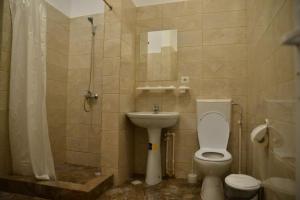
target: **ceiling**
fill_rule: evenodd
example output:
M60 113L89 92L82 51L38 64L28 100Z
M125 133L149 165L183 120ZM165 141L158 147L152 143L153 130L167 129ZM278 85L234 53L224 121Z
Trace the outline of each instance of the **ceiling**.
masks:
M187 1L185 0L133 0L133 1L137 7L146 6L159 4L170 3L174 2Z
M67 16L71 18L82 16L90 15L104 12L104 5L103 1L99 0L46 0L48 3L63 13Z
M46 0L46 1L57 9L64 13L67 16L71 18L82 16L90 15L104 12L104 6L105 6L102 0ZM187 1L185 0L133 0L133 1L137 7L138 7L161 4L168 3L183 1Z

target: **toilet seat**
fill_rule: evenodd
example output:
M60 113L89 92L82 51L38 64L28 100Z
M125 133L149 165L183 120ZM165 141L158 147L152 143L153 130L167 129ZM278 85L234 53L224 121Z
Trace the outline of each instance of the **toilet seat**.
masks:
M253 177L247 175L241 174L230 174L232 175L228 175L225 179L225 183L229 186L235 189L246 191L250 191L257 190L261 187L261 181L258 180Z
M219 162L231 160L232 157L230 153L225 149L220 149L204 148L200 148L195 154L195 158L198 159L208 161Z

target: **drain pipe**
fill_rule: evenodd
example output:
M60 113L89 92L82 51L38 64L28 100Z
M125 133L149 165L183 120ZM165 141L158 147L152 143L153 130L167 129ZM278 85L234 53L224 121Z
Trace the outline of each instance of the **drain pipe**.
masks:
M169 141L168 132L163 136L165 136L164 139L166 143L166 154L165 159L166 167L165 165L166 169L166 175L169 176Z
M175 175L175 133L173 132L169 132L169 131L165 134L166 148L166 174L170 177L174 177ZM172 146L171 150L172 154L171 161L172 163L170 168L170 157L169 159L170 153L170 138L172 138Z
M239 140L238 148L239 146L238 152L239 150L238 161L239 159L238 168L238 173L241 174L242 172L242 168L241 170L242 166L242 134L243 118L243 109L241 105L237 103L232 103L233 106L237 106L239 108L240 114L239 112L240 116L240 117L238 121L239 129L239 137L238 142Z

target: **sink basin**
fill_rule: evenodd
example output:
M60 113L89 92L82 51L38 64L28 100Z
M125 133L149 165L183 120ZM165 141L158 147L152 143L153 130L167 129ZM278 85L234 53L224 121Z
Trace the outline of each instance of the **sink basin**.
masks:
M131 113L127 113L127 115L134 124L140 127L147 128L167 128L175 125L178 119L179 115L179 113L175 112L160 112L156 113L150 112L133 112Z
M161 136L161 129L170 127L174 126L177 122L179 117L179 113L175 112L160 112L156 113L150 112L133 112L131 113L127 113L127 115L133 124L140 127L147 128L149 141L147 148L148 148L147 168L146 173L146 178L145 182L149 185L154 185L160 183L162 179L161 166L161 152L160 148Z

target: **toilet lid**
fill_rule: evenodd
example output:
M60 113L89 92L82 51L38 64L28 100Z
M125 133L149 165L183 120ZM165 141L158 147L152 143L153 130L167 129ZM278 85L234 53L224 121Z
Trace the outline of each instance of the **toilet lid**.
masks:
M241 190L245 190L249 191L251 190L255 190L259 189L261 185L261 181L258 180L253 177L247 175L241 174L231 174L225 178L225 183L229 186L236 189Z
M200 146L200 148L205 148L222 149L226 149L229 137L229 123L221 113L216 112L212 111L214 112L209 112L205 114L199 119L198 124L197 130L198 132L198 138Z

